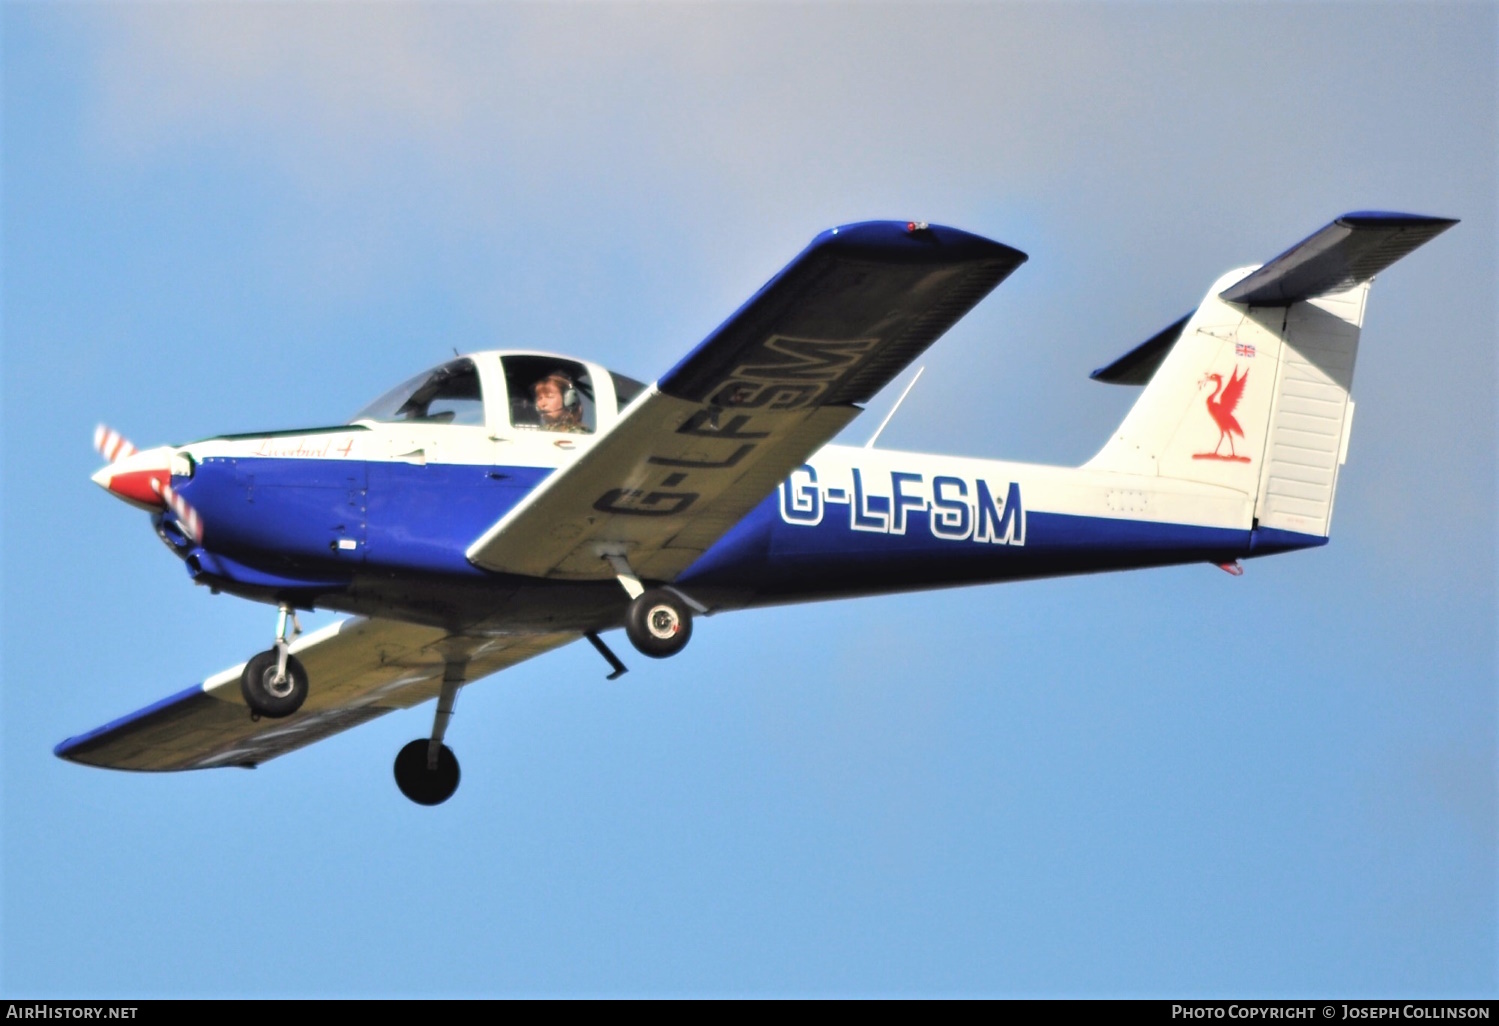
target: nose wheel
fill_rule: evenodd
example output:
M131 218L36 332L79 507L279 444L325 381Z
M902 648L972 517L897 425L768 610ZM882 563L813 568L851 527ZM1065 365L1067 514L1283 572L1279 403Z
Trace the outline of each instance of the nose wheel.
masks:
M301 629L294 612L288 604L282 603L279 610L276 642L272 648L253 657L247 663L241 677L241 693L255 717L283 718L297 712L307 697L309 685L308 675L299 660L290 654L290 642L287 635L288 619L296 634L301 634Z
M241 678L241 690L246 703L255 714L269 718L283 718L297 712L308 694L308 676L300 661L287 653L283 668L277 649L257 653L247 664Z

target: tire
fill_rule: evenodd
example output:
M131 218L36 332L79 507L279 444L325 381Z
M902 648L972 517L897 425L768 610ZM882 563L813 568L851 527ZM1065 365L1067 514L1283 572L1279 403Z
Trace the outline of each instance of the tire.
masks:
M407 798L420 805L433 806L443 803L455 793L460 780L459 764L453 752L445 745L440 746L437 768L430 771L427 764L430 741L424 738L412 741L401 749L394 762L394 775L398 787Z
M664 589L652 589L644 592L632 601L627 612L625 627L630 641L639 652L651 658L666 658L682 650L691 638L692 622L690 610L676 595Z
M255 714L270 718L285 718L300 709L308 693L308 676L300 661L289 655L287 662L287 680L278 686L275 682L278 659L275 650L267 650L256 655L247 663L241 679L241 691L246 703Z

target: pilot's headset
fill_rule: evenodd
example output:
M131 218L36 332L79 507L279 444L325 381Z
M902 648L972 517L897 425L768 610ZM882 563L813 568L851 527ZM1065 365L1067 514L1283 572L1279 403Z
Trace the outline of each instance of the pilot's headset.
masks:
M579 394L571 379L564 373L559 370L548 375L546 380L553 381L558 385L560 390L564 409L575 413L581 405Z

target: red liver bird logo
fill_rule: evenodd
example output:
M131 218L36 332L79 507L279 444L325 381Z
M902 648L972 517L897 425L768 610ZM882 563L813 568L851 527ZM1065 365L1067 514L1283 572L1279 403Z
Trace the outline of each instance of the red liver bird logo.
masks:
M1213 381L1216 386L1214 393L1206 401L1208 411L1220 431L1218 442L1212 452L1192 454L1194 459L1210 459L1248 463L1251 457L1235 454L1233 436L1244 438L1244 432L1233 414L1242 396L1247 378L1247 368L1241 371L1236 368L1229 382L1225 385L1221 375L1216 373L1208 374L1202 382ZM1220 451L1225 440L1229 443L1230 453L1224 456Z

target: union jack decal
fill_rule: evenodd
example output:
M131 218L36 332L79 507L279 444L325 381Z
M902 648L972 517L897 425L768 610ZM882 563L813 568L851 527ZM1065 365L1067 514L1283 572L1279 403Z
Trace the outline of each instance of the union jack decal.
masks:
M1256 354L1255 346L1251 344L1236 343L1235 348L1235 353L1236 357L1247 358L1254 358Z

